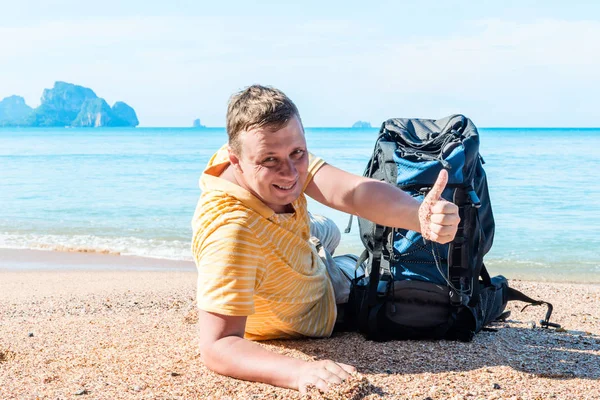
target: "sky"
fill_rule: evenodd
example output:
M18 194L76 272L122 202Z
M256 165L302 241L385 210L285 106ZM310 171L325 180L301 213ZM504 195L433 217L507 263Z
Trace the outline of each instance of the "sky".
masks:
M123 100L136 109L141 126L190 126L196 117L206 126L224 127L228 97L253 83L279 87L296 103L306 127L345 127L360 119L377 126L390 117L438 118L461 112L481 127L599 127L600 108L600 2L594 1L372 1L258 1L174 1L106 0L102 2L81 0L0 0L0 99L17 93L32 107L39 106L42 91L60 80L89 87L110 104Z

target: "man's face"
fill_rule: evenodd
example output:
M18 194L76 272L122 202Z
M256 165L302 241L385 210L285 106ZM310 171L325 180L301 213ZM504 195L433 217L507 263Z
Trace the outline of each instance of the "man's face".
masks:
M300 196L308 175L308 153L303 128L298 118L294 117L281 129L274 132L264 128L251 129L241 133L239 138L241 151L241 156L231 156L230 158L235 168L235 175L239 185L252 193L277 213L287 212L287 206Z

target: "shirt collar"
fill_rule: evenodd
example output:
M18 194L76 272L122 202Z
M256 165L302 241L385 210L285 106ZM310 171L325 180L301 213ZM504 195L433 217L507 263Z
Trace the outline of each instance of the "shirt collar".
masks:
M228 154L227 145L224 145L212 156L199 180L200 189L204 192L213 190L217 191L221 191L230 195L241 201L244 205L258 213L265 218L272 218L276 213L263 202L249 191L234 183L219 177L230 164Z

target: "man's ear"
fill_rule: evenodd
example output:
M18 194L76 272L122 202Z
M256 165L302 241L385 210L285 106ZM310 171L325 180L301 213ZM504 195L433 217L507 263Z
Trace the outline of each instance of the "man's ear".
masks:
M230 163L234 168L239 170L241 168L240 163L239 157L236 155L232 148L228 145L227 150L228 148L228 155Z

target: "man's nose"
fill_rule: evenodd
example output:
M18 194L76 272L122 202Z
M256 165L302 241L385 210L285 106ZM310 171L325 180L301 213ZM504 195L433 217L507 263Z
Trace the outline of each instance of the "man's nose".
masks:
M281 169L280 171L281 175L288 177L296 177L297 175L297 170L295 164L292 160L288 158L283 164Z

